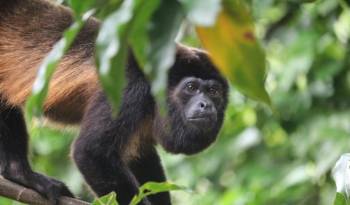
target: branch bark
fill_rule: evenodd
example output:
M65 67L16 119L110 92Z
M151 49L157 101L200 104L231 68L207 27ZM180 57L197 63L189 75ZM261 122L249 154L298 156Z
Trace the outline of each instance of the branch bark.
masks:
M30 189L14 183L5 179L1 177L0 178L0 196L2 196L21 202L28 204L35 205L51 205L48 201L36 192ZM90 205L90 203L76 199L67 197L61 197L59 201L59 205Z

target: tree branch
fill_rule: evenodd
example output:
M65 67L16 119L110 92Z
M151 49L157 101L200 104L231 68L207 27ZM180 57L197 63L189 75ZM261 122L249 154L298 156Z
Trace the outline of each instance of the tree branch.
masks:
M30 189L14 183L5 179L1 177L0 178L0 196L2 196L21 202L33 205L50 205L49 201L48 200L44 198L36 192ZM77 199L66 197L61 197L59 201L59 205L89 205L91 204Z

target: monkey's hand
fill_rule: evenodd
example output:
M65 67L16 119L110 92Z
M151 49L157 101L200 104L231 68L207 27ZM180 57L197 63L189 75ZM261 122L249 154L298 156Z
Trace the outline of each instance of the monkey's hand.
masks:
M12 171L8 172L5 170L3 174L3 177L16 183L20 184L24 186L32 189L36 191L44 197L48 199L51 205L52 204L57 205L59 201L59 198L62 196L74 197L74 196L69 190L64 183L61 182L38 173L28 170L25 171L23 170L15 172Z

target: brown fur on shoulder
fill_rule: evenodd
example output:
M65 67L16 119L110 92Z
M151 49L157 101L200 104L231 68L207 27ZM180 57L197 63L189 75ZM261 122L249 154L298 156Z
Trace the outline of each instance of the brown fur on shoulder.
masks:
M51 49L54 44L61 38L63 32L73 21L72 14L67 8L60 6L48 1L38 0L27 0L17 1L2 3L7 9L0 9L0 92L1 100L12 106L18 106L22 105L30 94L33 83L38 71L41 62ZM56 71L50 84L48 96L44 106L45 112L49 117L55 120L71 123L75 123L80 121L84 110L90 98L99 88L93 57L94 47L94 40L100 23L96 19L91 18L79 34L70 50L61 61ZM10 6L13 4L20 4L22 5Z

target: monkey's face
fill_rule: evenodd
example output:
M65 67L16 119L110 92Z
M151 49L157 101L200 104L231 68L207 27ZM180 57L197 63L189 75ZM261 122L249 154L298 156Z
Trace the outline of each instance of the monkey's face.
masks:
M187 125L199 130L204 131L209 131L214 128L217 122L218 116L218 109L222 109L223 105L223 89L219 82L212 80L203 80L199 78L191 77L187 77L182 80L177 87L174 94L175 94L176 101L179 105L182 115L183 120Z
M212 144L217 137L222 124L227 103L228 83L219 72L210 60L207 53L201 50L178 45L176 55L175 63L170 69L168 74L167 97L168 110L169 118L167 123L170 134L163 137L160 141L164 148L168 151L174 153L194 154L200 152Z
M226 91L224 86L219 81L212 79L203 79L195 77L184 77L171 93L168 103L170 110L169 116L171 116L172 132L177 133L167 140L169 144L165 148L169 151L175 153L193 154L201 151L206 148L215 141L222 124L226 103Z

